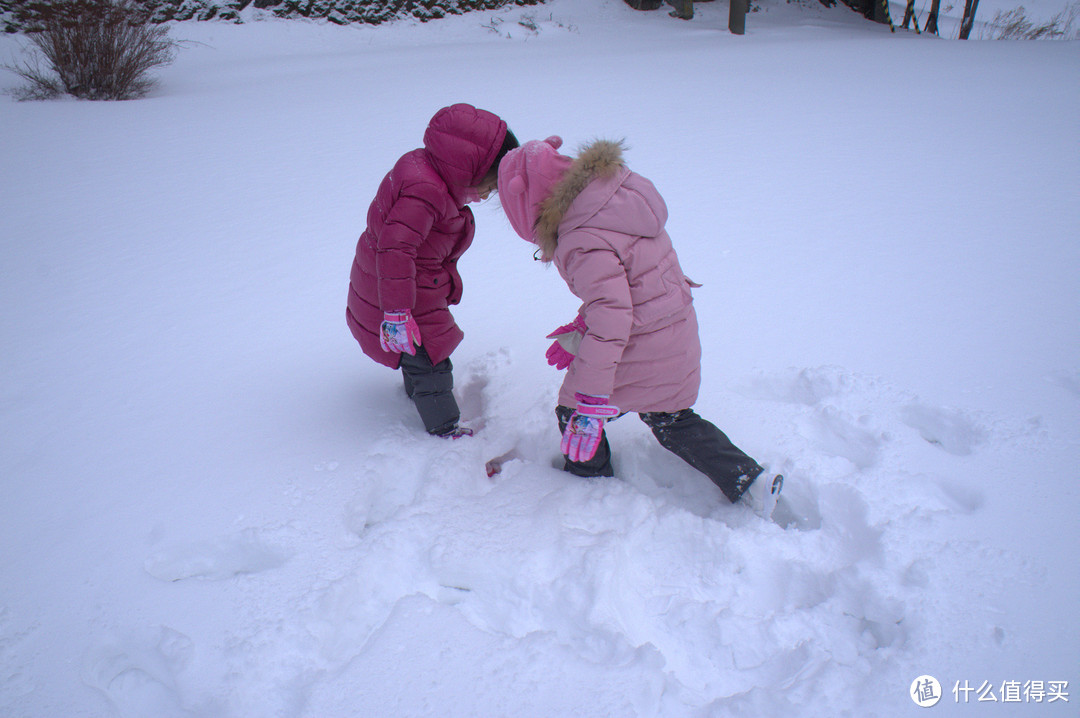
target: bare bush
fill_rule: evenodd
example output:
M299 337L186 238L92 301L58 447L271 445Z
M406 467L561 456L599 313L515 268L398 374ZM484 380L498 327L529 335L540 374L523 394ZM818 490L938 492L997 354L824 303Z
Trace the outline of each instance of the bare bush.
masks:
M1021 6L1006 12L999 11L981 34L981 39L1018 40L1068 39L1074 34L1073 27L1080 12L1080 3L1074 3L1064 10L1043 23L1036 23L1028 18L1025 8Z
M64 94L91 100L125 100L144 96L155 84L148 74L151 69L172 63L178 44L168 38L168 26L151 24L145 12L129 0L55 0L51 2L30 3L32 20L25 29L31 41L28 59L17 65L5 67L28 81L28 86L14 92L19 99L42 99Z

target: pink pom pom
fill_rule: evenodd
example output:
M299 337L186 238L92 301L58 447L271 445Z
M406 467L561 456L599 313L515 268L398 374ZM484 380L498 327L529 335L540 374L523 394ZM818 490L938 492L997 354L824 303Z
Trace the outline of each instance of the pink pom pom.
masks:
M507 184L504 193L512 196L516 196L524 194L527 188L525 178L519 174L511 178Z

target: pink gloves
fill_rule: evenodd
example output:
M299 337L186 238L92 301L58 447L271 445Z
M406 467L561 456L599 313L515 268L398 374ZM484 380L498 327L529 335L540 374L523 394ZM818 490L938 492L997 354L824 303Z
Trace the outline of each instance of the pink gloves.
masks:
M574 321L558 328L545 338L556 338L546 353L547 363L559 370L566 369L574 359L583 338L587 330L583 317L579 314Z
M404 311L385 312L380 329L380 344L383 350L389 352L406 353L410 355L415 355L416 351L415 347L422 343L418 326L409 309Z
M608 396L594 396L576 393L575 397L579 403L575 411L569 419L560 444L560 451L571 460L576 462L587 461L595 456L603 433L603 427L606 420L618 416L620 412L618 408L607 404Z

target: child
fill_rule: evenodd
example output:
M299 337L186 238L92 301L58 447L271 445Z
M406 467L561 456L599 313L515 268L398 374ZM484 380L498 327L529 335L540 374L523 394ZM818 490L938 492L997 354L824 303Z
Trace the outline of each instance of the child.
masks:
M473 434L470 428L459 426L460 412L454 398L451 355L464 336L448 309L460 301L463 285L455 264L474 239L474 219L466 204L486 198L495 188L499 159L519 144L503 120L491 113L464 103L442 108L432 118L424 135L424 147L405 153L383 179L367 214L367 227L358 242L351 273L346 322L365 353L379 363L402 371L406 393L414 402L427 431L432 435L454 438Z
M603 431L604 422L629 411L637 412L663 446L709 477L733 503L747 494L756 511L770 517L782 485L782 477L763 474L765 469L735 446L722 431L691 410L699 390L701 350L690 282L683 274L665 227L668 209L652 183L624 166L621 143L598 141L584 148L575 160L557 153L562 139L555 136L542 142L532 141L508 153L499 166L498 181L499 199L516 233L539 246L539 258L555 265L573 293L583 301L576 319L548 336L557 338L548 351L548 363L567 370L556 409L566 470L579 476L612 476L611 452Z

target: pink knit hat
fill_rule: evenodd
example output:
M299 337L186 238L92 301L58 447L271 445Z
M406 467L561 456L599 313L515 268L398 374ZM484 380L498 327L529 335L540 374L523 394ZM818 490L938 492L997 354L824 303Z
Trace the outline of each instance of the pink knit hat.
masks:
M541 202L549 197L554 187L563 177L573 160L558 153L557 149L562 145L562 139L556 135L541 141L530 141L506 154L500 163L498 175L498 190L499 200L513 228L522 238L536 243L535 228Z

